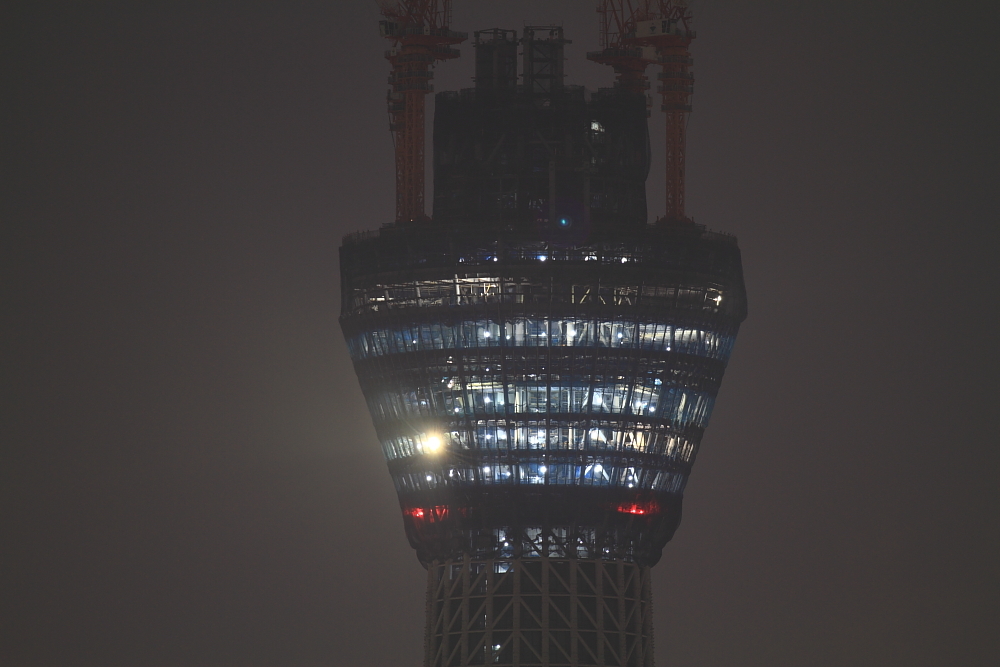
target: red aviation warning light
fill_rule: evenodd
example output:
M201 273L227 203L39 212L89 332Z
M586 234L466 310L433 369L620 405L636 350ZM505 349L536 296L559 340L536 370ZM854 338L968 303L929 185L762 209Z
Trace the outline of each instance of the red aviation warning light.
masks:
M425 95L433 90L430 80L433 76L430 69L436 61L459 57L459 50L450 47L467 39L467 34L449 30L451 16L451 0L379 0L379 7L386 20L380 21L380 35L393 41L393 47L384 54L393 67L388 81L392 87L388 94L388 108L395 149L396 183L396 221L403 222L427 219L424 210L424 195Z
M427 520L431 522L438 522L443 521L449 517L449 507L446 505L439 505L426 508L420 507L406 508L404 513L415 519L423 520Z
M637 515L649 515L658 514L660 509L654 500L646 502L636 502L619 504L616 509L619 513Z

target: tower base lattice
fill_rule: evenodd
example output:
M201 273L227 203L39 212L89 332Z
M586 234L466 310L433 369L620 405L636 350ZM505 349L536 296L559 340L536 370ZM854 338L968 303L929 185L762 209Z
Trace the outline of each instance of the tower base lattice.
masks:
M606 666L653 667L652 611L649 567L623 561L541 558L517 558L509 561L468 559L433 563L428 569L426 653L425 667L446 667L472 665L569 667Z

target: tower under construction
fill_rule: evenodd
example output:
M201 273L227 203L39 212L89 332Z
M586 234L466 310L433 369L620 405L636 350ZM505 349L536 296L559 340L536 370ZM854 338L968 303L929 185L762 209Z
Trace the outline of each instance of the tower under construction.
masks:
M433 217L397 206L396 222L346 237L341 249L342 329L396 488L406 535L428 573L425 665L651 666L653 661L650 571L680 522L682 495L747 306L737 239L696 225L668 198L668 213L649 225L644 185L651 162L643 63L662 61L666 71L687 75L689 27L668 13L679 3L662 0L638 11L613 2L601 3L606 36L609 12L622 14L615 35L591 60L616 65L616 86L591 93L564 82L564 35L557 25L475 32L475 87L435 96ZM384 6L383 35L446 39L445 50L465 36L447 29L447 2L425 1ZM390 110L398 116L414 96L390 91ZM388 56L397 69L403 53L424 53L397 43ZM424 15L404 12L412 4L426 5ZM662 40L649 40L650 26Z

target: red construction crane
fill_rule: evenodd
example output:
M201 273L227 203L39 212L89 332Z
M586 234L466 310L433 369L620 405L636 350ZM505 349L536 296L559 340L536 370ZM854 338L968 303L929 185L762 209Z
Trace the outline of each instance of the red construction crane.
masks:
M651 2L647 0L599 0L597 11L600 15L600 43L603 51L587 53L587 59L613 67L616 74L615 86L629 92L644 94L650 87L645 74L646 67L656 61L655 49L649 48L645 49L631 41L637 20L646 20L651 14Z
M691 109L694 78L689 69L692 63L688 47L696 34L691 28L691 13L685 0L599 0L597 10L601 17L601 51L587 54L590 60L612 66L616 73L616 86L631 92L644 93L649 87L645 74L646 65L657 63L661 65L658 90L662 98L661 110L666 114L666 211L663 219L667 221L687 221L685 213L685 153L687 116Z
M381 36L393 41L393 47L384 54L393 67L388 82L393 86L388 95L390 126L394 141L396 168L396 220L402 222L427 219L424 210L424 197L425 95L433 90L430 81L433 75L430 69L436 61L457 58L460 51L450 47L467 39L467 33L452 32L449 28L451 17L451 0L379 0L378 4L385 19L379 23Z

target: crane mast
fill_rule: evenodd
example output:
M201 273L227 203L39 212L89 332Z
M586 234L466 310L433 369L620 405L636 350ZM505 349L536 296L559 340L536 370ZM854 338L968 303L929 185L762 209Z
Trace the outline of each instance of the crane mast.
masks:
M451 0L379 0L379 7L385 19L380 22L380 34L394 44L384 55L393 67L388 80L392 87L387 98L391 132L394 138L396 187L396 221L407 222L426 219L424 204L425 95L433 90L430 80L433 76L431 69L436 61L457 58L460 51L451 47L465 40L468 34L450 31Z
M661 110L665 113L666 129L665 154L666 180L666 198L665 221L682 221L688 219L685 213L685 154L687 118L691 108L694 78L689 69L693 62L689 50L691 41L696 35L691 28L691 12L685 0L599 0L597 11L600 16L602 51L587 54L590 60L613 67L616 74L616 87L628 92L644 94L650 86L644 71L649 64L660 64L658 92L661 96Z

